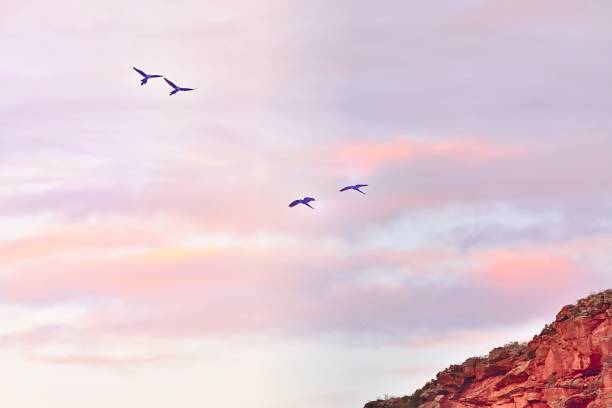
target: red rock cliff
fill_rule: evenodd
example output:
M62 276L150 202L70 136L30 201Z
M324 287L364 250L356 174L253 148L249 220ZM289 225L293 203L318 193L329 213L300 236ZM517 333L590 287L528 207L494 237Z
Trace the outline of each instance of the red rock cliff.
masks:
M612 290L607 290L578 301L576 305L567 305L558 313L554 322L548 325L527 344L514 343L494 349L485 357L470 358L460 365L454 365L441 372L411 397L396 398L369 402L364 408L464 408L471 407L522 408L612 408Z

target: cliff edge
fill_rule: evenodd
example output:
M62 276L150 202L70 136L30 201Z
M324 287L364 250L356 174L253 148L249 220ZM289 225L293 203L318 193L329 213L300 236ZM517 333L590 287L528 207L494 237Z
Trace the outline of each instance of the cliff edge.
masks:
M453 365L437 374L435 378L411 396L368 402L364 408L468 408L483 407L506 408L612 408L612 288L580 300L574 305L565 305L557 315L554 322L545 326L541 333L525 344L513 343L493 349L487 356L470 358L460 365Z

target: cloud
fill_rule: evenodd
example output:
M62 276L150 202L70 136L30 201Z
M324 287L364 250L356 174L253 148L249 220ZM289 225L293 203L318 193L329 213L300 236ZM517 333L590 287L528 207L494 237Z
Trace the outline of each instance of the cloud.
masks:
M477 162L490 161L520 154L521 146L504 145L484 140L472 139L451 139L435 141L425 141L412 138L397 138L386 141L350 139L338 142L334 145L325 148L324 159L333 164L334 168L338 173L364 177L371 176L384 168L396 166L400 163L438 161L444 162L448 161L466 164ZM317 156L313 155L315 161Z
M549 289L556 288L559 284L562 288L579 284L588 273L574 260L567 256L535 251L531 253L527 251L520 253L515 253L508 251L498 251L486 255L486 269L481 272L485 280L491 284L506 290L523 287L527 285L540 288L545 286ZM550 276L556 276L552 282Z
M586 25L601 24L606 20L604 16L612 14L612 8L603 2L595 1L576 2L569 0L558 1L554 0L495 0L472 7L461 13L456 19L457 24L464 28L486 28L490 30L511 29L531 29L535 25L550 24L557 25L561 27Z
M34 348L52 343L71 343L75 342L79 332L78 328L74 326L66 324L43 324L33 325L30 322L30 328L6 332L0 335L0 343L6 346L10 346L14 345L24 347L32 347Z
M164 338L208 336L255 333L307 336L328 333L349 333L354 336L404 336L409 333L443 332L465 328L484 328L502 321L515 324L528 317L539 317L555 299L578 296L587 289L588 282L606 283L594 273L593 265L582 261L578 256L584 243L577 243L572 246L562 243L538 248L491 249L475 250L464 253L450 250L374 251L352 254L317 248L284 249L282 253L272 250L251 249L241 245L211 251L162 247L136 255L127 254L108 260L98 257L94 263L78 258L71 262L51 263L43 269L45 261L17 269L18 273L3 277L2 296L5 301L38 305L63 303L70 299L81 302L95 301L87 314L78 320L77 328L87 336L116 338L146 336ZM61 333L52 328L13 336L13 341L31 342L41 337L56 338ZM550 276L556 276L554 293L541 294L542 288L551 286ZM42 269L48 283L39 285ZM530 297L519 304L513 301L518 297Z
M118 369L119 368L128 368L139 365L154 365L165 364L184 360L188 361L193 360L193 356L181 355L164 355L142 356L140 357L132 355L119 357L93 354L87 354L83 355L67 355L55 356L29 355L28 358L33 361L41 363L63 365L87 366L94 368L98 367Z
M6 216L21 214L51 214L82 220L92 217L167 217L214 231L286 232L301 228L303 233L316 234L325 231L333 234L356 225L354 219L360 219L365 225L400 217L412 212L455 206L486 206L501 203L534 211L561 211L571 215L568 219L589 221L589 215L603 216L611 200L604 187L612 181L605 168L610 159L606 141L596 138L586 139L580 146L563 140L552 146L543 143L513 144L456 139L450 136L443 140L424 142L407 138L392 139L388 142L366 141L331 143L304 152L294 150L282 156L271 150L229 158L212 160L228 154L229 145L218 146L213 155L181 154L128 170L124 165L114 168L108 164L99 169L89 170L88 182L83 178L56 181L43 190L5 192L0 209ZM306 215L301 212L287 210L286 204L303 194L313 194L319 199L317 215L308 224L296 223ZM377 198L357 201L348 208L345 202L347 195L338 195L337 188L352 181L365 181ZM122 178L115 171L125 171L128 177ZM269 186L275 186L274 192L268 192ZM565 166L570 160L575 166Z

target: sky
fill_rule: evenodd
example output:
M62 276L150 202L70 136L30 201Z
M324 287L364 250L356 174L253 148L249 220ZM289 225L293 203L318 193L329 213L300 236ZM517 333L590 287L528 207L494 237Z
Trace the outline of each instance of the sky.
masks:
M530 340L563 305L612 285L612 104L611 3L605 0L301 1L135 1L2 0L0 18L0 79L0 322L0 405L24 408L134 407L329 408L361 407L368 399L411 393L445 367L513 340ZM157 78L142 87L133 66L198 90L169 97L170 87ZM315 210L287 204L304 196L316 197ZM365 195L337 190L354 182L368 184Z

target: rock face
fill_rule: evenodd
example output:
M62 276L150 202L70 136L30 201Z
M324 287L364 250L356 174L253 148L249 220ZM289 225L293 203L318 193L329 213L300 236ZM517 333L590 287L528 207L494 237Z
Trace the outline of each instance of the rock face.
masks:
M460 365L453 365L441 372L412 396L373 401L366 404L364 408L463 408L484 407L507 408L612 408L612 289L579 300L576 304L563 307L552 324L546 325L542 332L526 344L513 343L494 349L485 357L470 358Z

